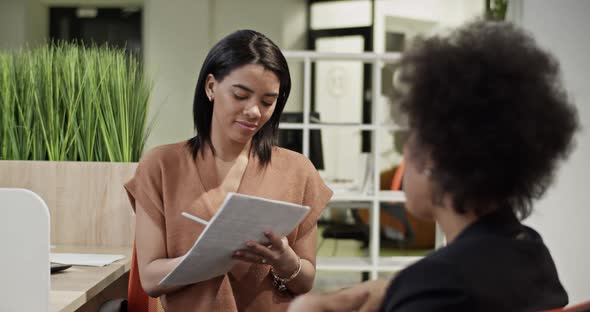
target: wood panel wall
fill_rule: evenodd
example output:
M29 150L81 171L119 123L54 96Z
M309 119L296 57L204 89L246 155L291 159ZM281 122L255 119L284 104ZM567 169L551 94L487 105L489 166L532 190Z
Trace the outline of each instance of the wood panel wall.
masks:
M134 175L137 163L69 162L27 161L0 161L0 187L15 187L29 189L42 197L49 208L51 219L51 243L57 245L72 245L122 247L132 246L134 237L134 216L127 195L122 185Z

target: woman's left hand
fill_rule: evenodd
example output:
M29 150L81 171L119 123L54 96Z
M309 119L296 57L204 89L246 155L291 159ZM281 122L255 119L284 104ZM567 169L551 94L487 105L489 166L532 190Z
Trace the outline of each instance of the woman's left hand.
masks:
M288 277L296 271L299 265L299 258L293 249L289 245L286 237L279 237L271 232L266 232L265 235L270 241L270 246L265 246L253 241L247 241L246 244L247 248L235 251L232 257L235 259L258 264L267 264L272 266L275 273L281 277Z

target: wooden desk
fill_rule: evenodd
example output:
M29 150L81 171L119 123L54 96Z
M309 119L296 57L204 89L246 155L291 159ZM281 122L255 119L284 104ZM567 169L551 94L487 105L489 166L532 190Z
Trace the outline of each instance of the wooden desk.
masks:
M74 266L64 271L51 275L50 306L50 312L67 312L81 310L95 311L101 303L111 298L122 297L126 297L127 274L130 268L132 249L128 248L86 247L76 246L57 246L50 251L53 253L80 253L113 254L121 254L126 256L126 258L104 267ZM110 293L105 295L106 291Z

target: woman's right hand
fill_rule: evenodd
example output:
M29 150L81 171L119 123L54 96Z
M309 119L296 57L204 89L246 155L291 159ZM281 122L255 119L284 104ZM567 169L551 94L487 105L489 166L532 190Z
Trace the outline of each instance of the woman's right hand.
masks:
M248 248L235 251L233 257L233 258L239 260L257 264L270 264L278 275L287 277L293 274L297 269L300 264L300 258L290 246L286 237L280 237L271 232L266 232L265 235L270 241L270 245L263 245L254 241L249 241L245 243Z

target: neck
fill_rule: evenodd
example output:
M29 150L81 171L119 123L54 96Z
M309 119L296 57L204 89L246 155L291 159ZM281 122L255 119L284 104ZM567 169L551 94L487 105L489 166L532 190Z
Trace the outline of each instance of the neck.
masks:
M434 219L439 225L446 238L447 244L452 243L462 231L466 229L470 225L479 219L473 212L468 212L464 214L459 214L452 205L450 198L444 198L442 207L435 209Z
M246 155L250 152L251 140L246 143L240 143L232 141L228 138L222 138L218 135L214 135L214 133L211 133L211 143L215 150L215 158L227 162L233 161L240 156Z

